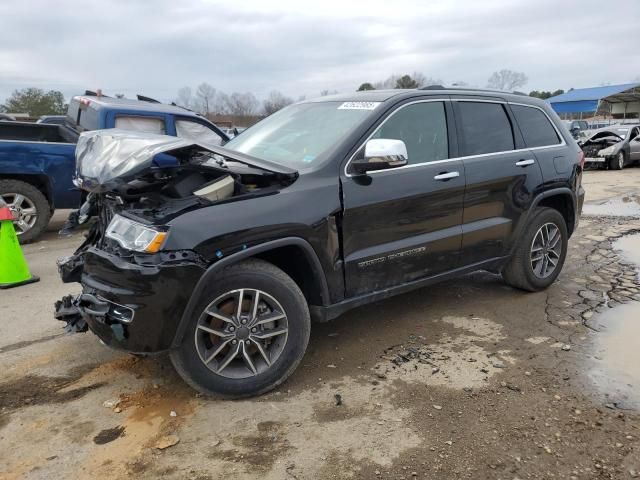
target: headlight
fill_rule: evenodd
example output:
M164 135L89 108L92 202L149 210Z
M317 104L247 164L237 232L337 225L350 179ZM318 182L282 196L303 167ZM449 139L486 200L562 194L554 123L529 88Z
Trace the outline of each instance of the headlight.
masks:
M123 248L134 251L150 253L155 253L159 251L167 235L167 231L159 231L116 214L109 224L106 231L106 236L118 242Z
M615 146L611 146L601 150L598 152L598 156L608 156L613 155L616 149L616 147Z

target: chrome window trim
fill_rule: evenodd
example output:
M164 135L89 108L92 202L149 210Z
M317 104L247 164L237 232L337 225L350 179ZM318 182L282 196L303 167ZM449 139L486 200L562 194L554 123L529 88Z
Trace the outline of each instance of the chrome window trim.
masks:
M344 173L346 177L351 178L357 175L348 174L348 167L354 158L356 154L386 122L389 119L404 107L418 103L459 101L491 103L523 106L540 110L547 118L554 128L562 143L550 145L504 151L473 155L453 157L441 160L411 164L400 167L390 169L372 170L367 172L367 175L382 173L391 173L396 171L408 169L426 165L440 164L454 161L515 153L562 147L567 145L563 135L560 132L555 124L546 112L539 106L501 100L489 100L470 98L440 98L436 99L426 99L413 101L402 105L392 112L359 146L351 156L344 167Z
M408 106L421 103L441 102L442 104L450 100L447 98L438 98L436 99L422 99L409 102L401 105L397 108L381 122L378 126L358 147L351 156L345 165L344 170L345 176L351 178L355 176L348 173L348 168L357 153L389 119L393 117L399 111ZM407 167L418 166L426 164L432 164L438 162L442 162L452 160L450 159L437 160L439 161L417 163L391 169L375 170L368 171L367 174L379 172L406 169ZM446 115L446 108L445 110L445 117Z

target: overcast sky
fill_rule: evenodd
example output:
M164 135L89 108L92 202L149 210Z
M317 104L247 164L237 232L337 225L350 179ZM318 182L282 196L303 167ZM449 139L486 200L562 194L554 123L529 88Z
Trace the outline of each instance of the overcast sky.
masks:
M296 98L301 95L317 96L321 90L353 91L363 82L381 80L394 73L420 72L447 82L464 81L483 88L492 72L504 68L525 72L530 81L522 90L582 87L629 82L640 79L640 0L476 0L290 1L228 0L221 2L198 0L54 0L1 0L0 5L0 104L15 89L32 86L60 90L67 96L102 87L105 94L123 93L128 96L140 93L166 101L174 99L180 86L195 86L204 81L225 92L250 91L262 99L274 88Z

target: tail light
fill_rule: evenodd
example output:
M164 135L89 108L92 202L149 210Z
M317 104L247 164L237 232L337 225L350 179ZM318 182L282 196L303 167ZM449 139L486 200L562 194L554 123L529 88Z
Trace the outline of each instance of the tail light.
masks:
M583 151L581 149L578 156L578 163L580 166L582 170L584 170L585 162L585 155Z

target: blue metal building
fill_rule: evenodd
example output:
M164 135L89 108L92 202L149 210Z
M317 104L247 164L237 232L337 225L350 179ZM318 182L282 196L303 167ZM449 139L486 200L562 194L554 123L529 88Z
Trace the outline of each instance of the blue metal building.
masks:
M552 97L547 100L555 111L561 116L579 114L580 118L593 116L598 112L611 114L615 117L625 118L630 114L635 117L640 111L640 83L628 83L630 84L612 85L590 88L574 89L563 94Z

